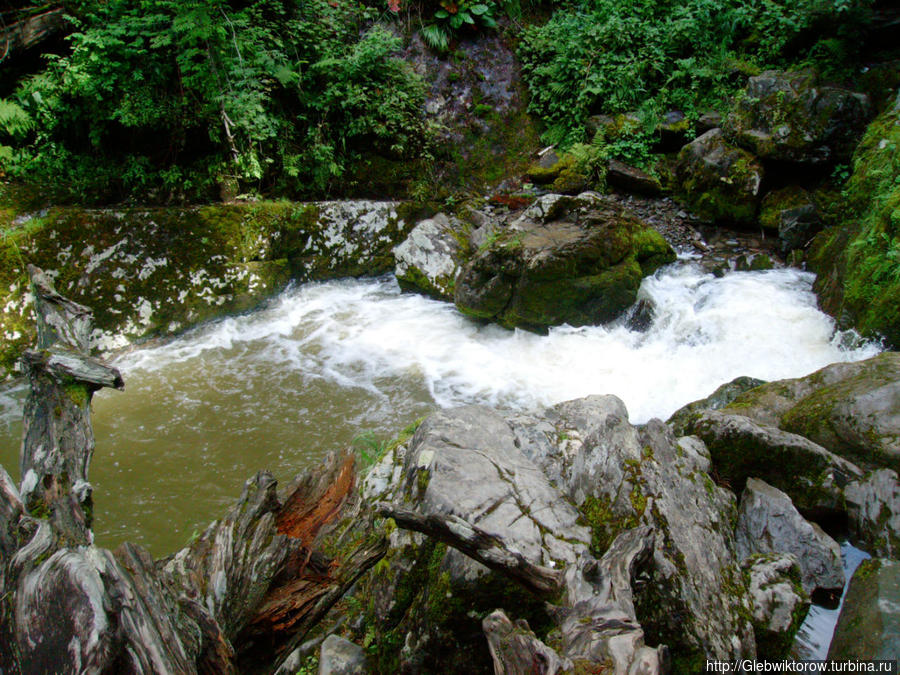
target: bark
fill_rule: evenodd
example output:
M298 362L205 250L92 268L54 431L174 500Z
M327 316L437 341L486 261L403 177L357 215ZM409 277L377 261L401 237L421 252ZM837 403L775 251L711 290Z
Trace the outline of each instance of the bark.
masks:
M315 547L334 522L359 505L353 456L335 453L297 480L284 500L279 498L275 479L264 471L247 481L238 502L185 548L166 559L155 562L143 548L128 543L113 552L93 546L91 488L87 474L94 447L90 418L90 395L102 386L123 388L120 373L89 356L90 310L59 295L41 271L31 267L39 343L24 357L32 388L26 407L21 463L23 480L18 489L0 466L0 646L0 673L260 673L273 671L363 572L384 556L387 541L370 533L333 558Z

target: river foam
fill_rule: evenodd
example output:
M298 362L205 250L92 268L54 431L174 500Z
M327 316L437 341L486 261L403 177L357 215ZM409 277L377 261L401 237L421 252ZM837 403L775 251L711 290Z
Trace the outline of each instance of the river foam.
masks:
M393 277L308 284L288 290L266 310L216 323L166 346L134 352L122 358L119 365L129 374L164 369L174 363L213 358L217 352L229 355L214 367L219 376L245 377L248 365L240 361L240 353L254 344L252 361L277 381L278 371L296 370L383 398L391 395L383 383L394 376L420 381L439 407L475 402L513 409L533 409L589 394L615 394L624 399L634 423L669 415L683 404L704 396L723 383L743 374L767 380L801 376L835 361L861 359L878 353L878 345L858 343L847 349L848 335L835 333L832 320L817 309L811 286L813 275L792 269L736 273L717 279L690 262L683 261L644 281L640 294L655 306L655 316L647 332L632 331L623 323L607 327L556 327L546 336L477 323L460 315L452 306L413 294L401 293Z

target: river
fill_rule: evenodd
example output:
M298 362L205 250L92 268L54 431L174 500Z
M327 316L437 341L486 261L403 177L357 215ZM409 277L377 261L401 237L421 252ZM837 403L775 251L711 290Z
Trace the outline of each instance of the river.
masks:
M640 294L656 306L656 316L647 332L630 331L624 324L602 327L558 327L545 336L482 325L460 315L451 305L400 291L393 277L313 283L292 287L257 312L208 324L166 344L134 350L114 360L125 376L126 392L101 391L92 404L97 445L90 476L95 489L95 529L99 545L112 547L125 540L137 541L158 556L173 552L236 499L244 480L264 468L284 482L328 451L346 446L362 431L386 440L415 419L441 407L475 402L526 411L588 394L615 393L626 402L633 422L668 416L683 404L707 395L719 385L742 374L769 380L804 375L834 361L867 358L880 349L835 333L832 320L817 310L811 275L794 269L733 273L717 279L691 260L681 260L644 281ZM17 480L23 386L0 392L0 461Z

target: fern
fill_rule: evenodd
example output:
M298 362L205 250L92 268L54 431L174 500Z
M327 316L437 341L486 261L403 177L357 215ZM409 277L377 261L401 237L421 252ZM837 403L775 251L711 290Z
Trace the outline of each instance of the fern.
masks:
M34 129L34 122L25 110L17 104L9 100L0 98L0 132L12 137L20 137Z

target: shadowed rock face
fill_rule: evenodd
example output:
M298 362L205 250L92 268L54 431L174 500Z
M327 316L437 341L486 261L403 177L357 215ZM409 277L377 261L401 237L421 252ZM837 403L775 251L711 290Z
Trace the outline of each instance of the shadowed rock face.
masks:
M750 79L745 96L737 101L735 108L726 123L726 129L738 143L762 159L812 164L845 160L849 157L865 126L869 112L869 102L865 95L834 87L817 86L815 73L808 71L791 72L767 71Z
M458 308L469 315L494 321L508 327L518 326L538 330L565 323L576 326L602 323L614 319L635 301L641 279L675 258L674 252L661 236L615 203L589 192L576 197L546 195L538 200L506 228L485 244L465 266L458 277L454 299Z

